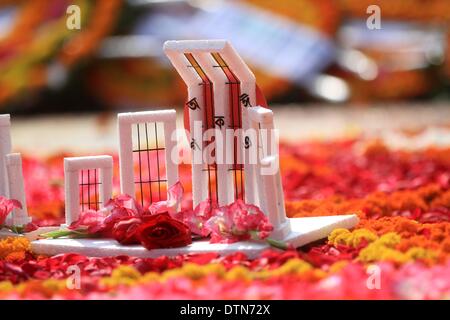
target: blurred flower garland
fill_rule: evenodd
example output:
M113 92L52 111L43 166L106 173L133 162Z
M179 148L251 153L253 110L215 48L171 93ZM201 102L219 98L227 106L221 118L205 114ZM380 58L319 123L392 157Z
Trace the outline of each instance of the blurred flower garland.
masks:
M55 0L34 0L15 3L17 12L11 29L0 40L0 104L10 100L19 93L47 86L51 80L51 68L55 65L66 70L73 68L76 63L93 53L99 43L99 40L111 31L120 8L122 0L100 0L96 1L88 0L65 1ZM66 26L66 10L69 5L79 5L81 14L81 30L69 30ZM11 5L10 1L1 1L0 6Z

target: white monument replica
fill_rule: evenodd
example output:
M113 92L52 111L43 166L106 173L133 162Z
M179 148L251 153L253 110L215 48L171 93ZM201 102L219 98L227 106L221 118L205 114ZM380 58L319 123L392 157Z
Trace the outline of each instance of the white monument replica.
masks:
M273 112L260 104L254 75L229 43L224 40L198 40L192 41L167 41L164 46L165 53L186 84L188 92L185 114L192 159L192 193L194 206L205 200L213 201L220 206L229 204L238 199L259 206L274 227L270 238L298 247L326 237L334 228L352 228L358 223L357 215L351 215L293 218L286 218L279 166L278 146L273 135L274 129ZM165 198L164 192L178 181L178 146L174 138L176 131L176 110L159 110L118 114L120 177L121 194L133 195L143 206ZM148 250L139 245L123 246L113 239L40 239L38 235L60 227L47 227L22 235L31 239L33 252L50 255L71 252L92 256L127 255L141 257L173 256L180 254L216 252L224 255L237 251L245 252L249 257L254 257L270 246L264 241L245 241L228 244L196 240L186 247ZM103 206L112 196L113 160L111 156L98 156L66 158L64 163L65 181L66 222L62 228L77 220L79 213L86 209L107 210ZM20 154L11 154L10 123L9 115L0 115L0 194L21 201L24 209L15 209L8 218L8 225L22 225L31 221L27 214ZM216 135L206 143L204 136L209 131ZM225 145L217 137L229 137L231 131L231 137ZM203 156L212 145L215 151ZM11 236L10 232L3 230L1 236Z

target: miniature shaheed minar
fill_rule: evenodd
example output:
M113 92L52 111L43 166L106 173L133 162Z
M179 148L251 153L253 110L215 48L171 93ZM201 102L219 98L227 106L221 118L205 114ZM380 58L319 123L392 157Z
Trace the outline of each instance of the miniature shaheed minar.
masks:
M268 109L257 87L254 75L230 44L224 40L199 40L195 41L167 41L164 46L164 52L187 85L188 96L185 108L185 124L191 149L193 206L207 199L221 207L239 199L258 206L266 214L274 229L269 237L297 247L325 237L336 227L350 228L356 225L358 218L354 215L300 218L286 218L284 199L279 168L279 158L272 111ZM120 174L121 193L132 195L144 206L165 198L168 188L178 182L178 146L176 140L176 110L159 110L145 112L123 113L118 115ZM269 247L266 243L258 241L245 241L228 244L210 243L206 240L196 241L186 247L148 250L139 245L124 246L111 239L38 239L39 229L28 236L32 241L33 251L43 254L53 254L72 252L93 256L128 255L144 257L152 257L190 253L215 252L226 254L236 251L243 251L251 258ZM88 209L105 210L104 203L112 197L112 178L113 159L109 156L65 158L66 226L76 220L82 211ZM1 194L25 202L19 154L10 156L9 115L3 115L0 119L0 164ZM24 224L28 222L25 203L24 209L12 213L12 224ZM213 132L213 139L205 139L209 132ZM224 144L218 137L230 137ZM213 144L214 152L207 152Z

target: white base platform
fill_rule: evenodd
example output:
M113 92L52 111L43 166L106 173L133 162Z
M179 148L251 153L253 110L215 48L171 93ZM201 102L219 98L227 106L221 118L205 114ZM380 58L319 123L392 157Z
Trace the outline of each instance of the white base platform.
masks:
M31 243L33 252L38 254L53 255L64 253L76 253L96 257L126 255L144 258L155 258L161 256L175 256L181 254L206 253L216 252L225 255L239 251L244 253L250 258L255 258L263 251L271 247L267 243L254 241L240 242L229 244L211 244L207 241L195 241L189 246L178 248L158 249L148 250L139 245L123 246L113 239L73 239L62 238L58 239L50 239L36 240ZM327 237L335 228L353 228L358 222L358 217L355 215L345 215L341 216L334 216L295 218L290 218L291 231L285 239L286 242L298 247Z

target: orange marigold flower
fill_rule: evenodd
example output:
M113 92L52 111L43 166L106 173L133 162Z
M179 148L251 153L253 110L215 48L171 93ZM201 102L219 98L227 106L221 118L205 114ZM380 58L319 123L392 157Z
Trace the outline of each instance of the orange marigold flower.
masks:
M25 252L30 251L30 241L27 239L23 237L8 237L8 238L0 240L0 259L4 259L9 255L14 252Z
M413 220L407 218L401 217L382 217L384 218L369 220L361 220L358 227L365 228L374 232L379 235L382 235L389 232L394 232L398 233L402 237L408 237L417 234L422 228L421 224Z
M23 261L26 257L26 252L24 251L16 251L11 253L6 256L5 261L12 263L15 262Z

